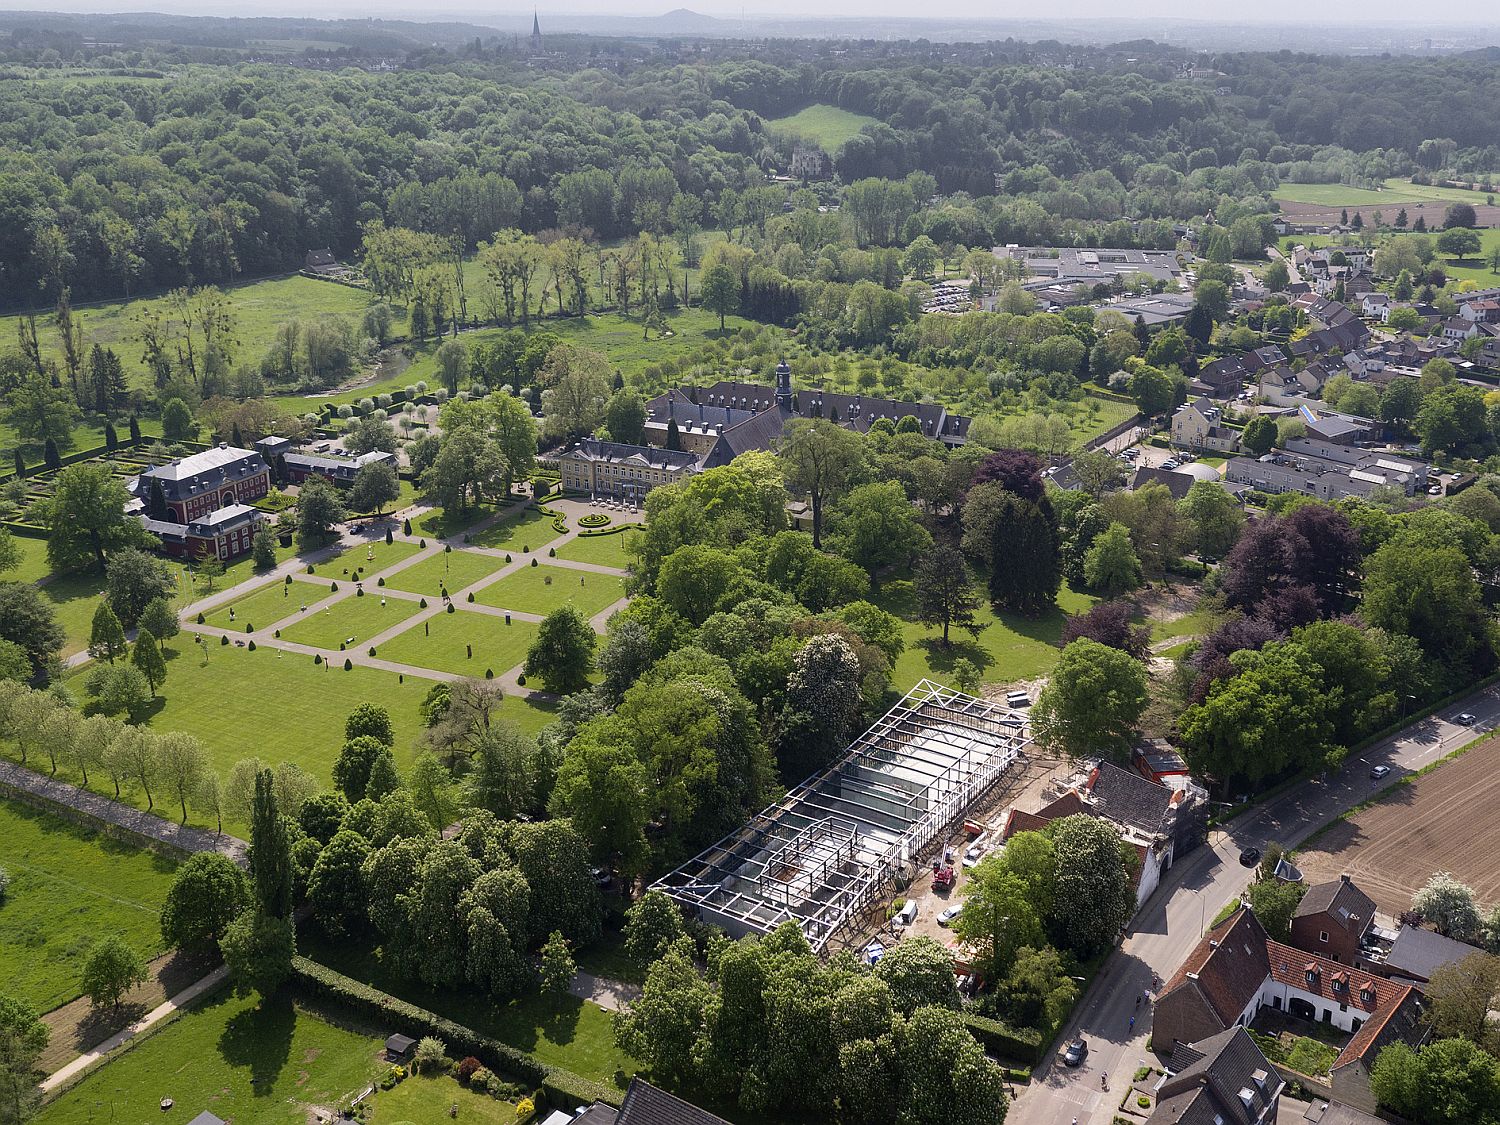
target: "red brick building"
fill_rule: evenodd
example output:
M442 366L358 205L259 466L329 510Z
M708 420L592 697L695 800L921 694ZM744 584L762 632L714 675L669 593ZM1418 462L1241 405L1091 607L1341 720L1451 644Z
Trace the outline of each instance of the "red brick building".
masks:
M248 505L268 494L271 486L269 466L258 451L239 449L221 443L218 447L145 470L138 477L132 490L150 519L186 525L223 507L235 504Z
M1319 954L1344 964L1358 966L1360 961L1360 942L1374 922L1375 903L1351 881L1348 875L1342 875L1339 879L1310 886L1295 911L1291 923L1291 944L1299 949Z

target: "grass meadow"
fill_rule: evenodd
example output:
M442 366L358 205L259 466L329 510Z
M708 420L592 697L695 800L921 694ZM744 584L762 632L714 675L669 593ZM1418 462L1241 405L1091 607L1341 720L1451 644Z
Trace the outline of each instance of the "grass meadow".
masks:
M568 560L626 569L632 562L626 544L634 534L631 530L603 536L580 536L557 548L557 557Z
M173 1022L132 1046L45 1107L33 1120L39 1125L86 1125L107 1121L184 1125L205 1110L236 1125L305 1125L314 1106L331 1108L344 1096L356 1093L385 1067L380 1058L383 1032L355 1030L336 1025L280 996L260 1005L254 998L236 998L223 990L178 1016ZM173 1106L164 1112L158 1103L171 1097Z
M153 956L163 948L159 927L160 912L176 868L175 861L115 840L19 802L0 799L0 861L13 880L0 908L0 965L4 965L4 993L46 1012L79 995L79 975L87 952L102 935L119 934L143 957Z
M504 618L493 614L469 611L460 606L452 613L439 613L419 626L414 626L379 647L378 656L387 660L468 677L483 678L487 670L497 676L523 662L537 631L536 624L519 620L507 624Z
M817 104L807 107L792 115L766 121L769 127L792 133L823 148L830 153L836 153L847 141L860 134L865 126L879 124L878 119L825 104Z
M475 599L484 605L545 615L565 604L571 604L587 617L591 617L625 595L623 578L543 565L525 567L478 592Z

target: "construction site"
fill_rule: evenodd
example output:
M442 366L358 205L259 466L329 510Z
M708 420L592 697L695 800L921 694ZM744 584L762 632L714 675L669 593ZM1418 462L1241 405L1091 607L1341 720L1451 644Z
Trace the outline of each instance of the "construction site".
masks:
M655 885L695 916L737 937L770 932L789 920L799 925L815 952L830 952L858 939L867 923L884 910L894 888L916 876L926 855L1024 755L1030 741L1025 713L923 680L830 765L789 792L782 800L659 880Z

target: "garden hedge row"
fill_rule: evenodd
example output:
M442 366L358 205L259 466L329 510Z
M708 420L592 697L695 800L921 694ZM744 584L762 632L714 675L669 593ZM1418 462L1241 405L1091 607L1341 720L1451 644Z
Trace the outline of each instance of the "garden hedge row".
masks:
M963 1018L968 1030L990 1053L1003 1058L1036 1065L1043 1047L1043 1033L1036 1028L1015 1028L999 1021L965 1011Z
M472 1055L497 1072L508 1074L528 1085L542 1087L550 1104L562 1109L602 1101L619 1106L622 1095L616 1088L586 1079L566 1069L545 1064L525 1052L484 1035L468 1027L404 1001L299 955L293 958L294 981L311 996L339 1003L355 1012L376 1018L382 1027L418 1038L429 1034L443 1040L452 1055Z

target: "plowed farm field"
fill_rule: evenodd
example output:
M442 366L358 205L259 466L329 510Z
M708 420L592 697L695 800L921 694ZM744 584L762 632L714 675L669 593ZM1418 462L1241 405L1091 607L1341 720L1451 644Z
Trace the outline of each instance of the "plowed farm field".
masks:
M1399 786L1386 799L1329 829L1307 850L1298 852L1295 861L1311 885L1348 873L1386 915L1409 909L1411 897L1435 871L1447 871L1473 888L1481 905L1500 904L1500 738L1493 738L1408 785Z

